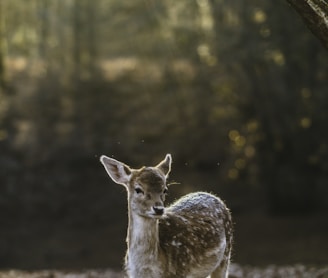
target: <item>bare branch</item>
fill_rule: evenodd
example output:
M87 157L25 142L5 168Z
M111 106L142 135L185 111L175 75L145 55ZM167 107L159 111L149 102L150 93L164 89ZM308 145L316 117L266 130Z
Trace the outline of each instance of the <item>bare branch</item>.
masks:
M286 0L300 15L303 19L305 23L308 27L313 33L321 42L324 47L328 49L328 4L326 0Z

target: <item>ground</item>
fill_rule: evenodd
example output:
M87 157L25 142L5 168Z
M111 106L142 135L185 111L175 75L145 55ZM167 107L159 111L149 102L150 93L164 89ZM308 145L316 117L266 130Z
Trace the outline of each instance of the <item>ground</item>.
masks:
M302 265L286 266L282 266L278 267L273 265L260 268L248 266L241 266L236 264L232 264L229 278L262 278L260 277L269 278L328 278L328 267L306 267ZM122 273L116 272L109 270L96 270L74 271L61 271L53 270L31 271L7 270L9 271L0 271L0 278L75 278L123 278Z

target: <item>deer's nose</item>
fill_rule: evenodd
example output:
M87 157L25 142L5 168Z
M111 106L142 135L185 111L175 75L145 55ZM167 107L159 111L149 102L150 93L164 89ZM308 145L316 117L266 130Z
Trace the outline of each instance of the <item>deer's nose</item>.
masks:
M153 209L156 215L163 215L164 211L164 207L162 206L153 206Z

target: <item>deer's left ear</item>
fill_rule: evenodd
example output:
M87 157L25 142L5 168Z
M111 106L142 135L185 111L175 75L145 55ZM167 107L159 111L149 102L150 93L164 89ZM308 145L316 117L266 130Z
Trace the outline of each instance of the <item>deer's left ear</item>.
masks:
M167 154L164 160L159 163L156 167L157 168L164 173L165 176L168 177L168 173L169 174L171 170L171 166L172 160L171 154Z

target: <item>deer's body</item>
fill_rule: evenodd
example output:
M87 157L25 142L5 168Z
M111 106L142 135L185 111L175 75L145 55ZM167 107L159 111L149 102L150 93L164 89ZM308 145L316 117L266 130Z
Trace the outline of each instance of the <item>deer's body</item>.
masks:
M101 160L112 179L116 182L125 185L128 191L129 223L127 241L128 247L125 265L127 273L130 278L169 278L173 277L204 278L208 276L219 278L227 278L231 251L232 231L232 225L230 213L224 203L218 198L210 194L201 192L193 193L185 196L164 210L165 191L167 190L166 179L170 170L171 158L168 154L166 159L155 167L144 167L138 170L133 170L124 164L113 159L102 156Z

